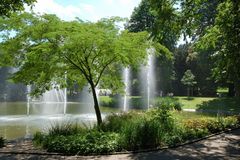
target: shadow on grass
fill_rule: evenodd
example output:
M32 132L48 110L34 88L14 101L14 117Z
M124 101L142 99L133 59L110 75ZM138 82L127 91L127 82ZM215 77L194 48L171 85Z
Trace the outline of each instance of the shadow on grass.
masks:
M195 99L194 97L185 97L187 98L183 98L183 100L186 100L191 101Z
M240 113L240 98L217 98L219 99L215 99L205 102L202 103L197 105L197 110L210 110L218 112L216 111L222 111L232 113Z

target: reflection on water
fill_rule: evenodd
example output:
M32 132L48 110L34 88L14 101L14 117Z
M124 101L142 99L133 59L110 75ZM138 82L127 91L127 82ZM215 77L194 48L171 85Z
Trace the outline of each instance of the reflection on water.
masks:
M50 102L46 103L42 102L33 102L29 103L29 114L32 115L46 115L59 114L63 114L64 112L64 102ZM28 103L26 102L0 102L0 116L5 115L26 115L28 112ZM73 114L90 113L94 113L94 109L92 104L88 103L70 102L69 101L66 105L66 114Z
M32 136L36 131L46 131L52 125L57 122L72 122L80 124L83 123L91 125L96 122L96 119L93 108L87 104L79 103L73 102L75 103L67 103L67 108L65 116L64 113L64 109L63 104L59 103L31 103L29 110L29 115L27 115L27 103L21 102L13 103L12 101L7 103L0 103L0 136L2 136L6 139L13 139L23 137L28 138ZM103 119L105 116L103 114Z

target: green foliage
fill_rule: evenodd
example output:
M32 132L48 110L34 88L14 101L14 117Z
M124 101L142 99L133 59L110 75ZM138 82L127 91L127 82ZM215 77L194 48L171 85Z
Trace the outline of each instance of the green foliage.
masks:
M239 107L240 99L238 97L234 97L230 98L223 97L221 98L211 99L207 101L204 101L196 105L196 109L201 110L212 110L219 111L217 110L231 114L232 113L239 113L240 109Z
M100 105L103 106L116 108L119 107L120 103L121 105L121 98L123 98L119 95L115 95L111 96L107 98L101 99L100 97Z
M216 119L205 119L207 118L192 119L184 121L184 125L187 130L191 130L195 132L201 131L205 130L210 133L214 133L225 130L225 129L230 128L235 128L239 126L240 125L238 121L237 117L233 116L230 116L225 118L223 117L219 117Z
M49 136L62 135L64 136L77 134L82 133L84 133L88 131L88 128L86 127L80 127L80 126L76 124L72 124L72 122L57 122L59 123L55 123L51 125L51 126L48 130L48 134Z
M218 82L223 84L230 83L234 83L235 93L236 97L240 95L240 87L239 83L240 77L240 71L238 66L239 64L239 45L240 47L239 38L240 38L238 33L240 26L240 16L239 11L240 5L239 1L234 1L228 0L224 1L222 0L204 1L200 1L196 0L190 5L186 1L183 5L183 12L185 15L186 21L187 28L191 28L192 34L198 35L197 36L195 44L195 51L201 54L207 51L210 57L211 55L212 63L212 77Z
M4 141L5 141L3 137L0 137L0 148L4 146Z
M74 124L71 130L69 125L58 125L45 134L39 132L34 135L33 141L35 145L40 146L50 152L59 152L67 154L77 155L105 154L125 150L132 150L132 151L159 147L164 146L174 146L181 143L198 138L201 138L210 134L211 133L215 133L230 128L235 128L240 126L240 120L239 116L222 117L214 118L197 118L195 117L191 119L174 119L169 111L169 108L165 107L165 109L159 107L146 112L135 112L115 114L108 116L100 126L96 126L91 129L86 130L82 129L75 129Z
M157 120L148 120L145 118L137 118L135 119L123 127L121 131L122 137L122 144L125 149L130 150L137 150L141 149L154 148L160 145L161 141L162 137L161 139L163 133L160 126L161 126L161 122Z
M170 111L171 108L168 106L163 105L159 107L151 110L147 112L147 118L148 116L150 120L155 120L161 123L161 125L159 127L161 128L162 132L171 132L175 126L175 124L174 120Z
M100 129L106 132L106 131L113 132L121 132L122 128L132 122L132 120L136 117L140 117L144 116L140 113L132 111L132 112L127 113L123 112L121 113L108 115L102 124L101 123Z
M13 12L21 11L24 10L24 6L25 4L29 6L33 4L33 3L37 1L35 0L23 0L19 1L13 0L1 0L0 5L0 16L11 16L9 15Z
M48 135L46 135L41 132L36 132L33 137L33 144L36 146L44 147L43 146L44 141L46 141L46 136Z
M163 0L161 1L151 0L149 1L151 8L150 10L155 17L154 26L151 31L152 35L153 38L160 43L165 46L171 51L173 51L175 45L180 35L180 32L181 28L179 22L180 16L179 12L175 6L178 2L174 0Z
M177 99L168 97L163 97L165 98L157 98L159 99L155 100L154 105L154 107L161 108L165 109L165 108L170 110L174 110L172 109L179 111L183 110L182 109L182 105L183 106Z
M66 136L62 135L50 135L44 136L40 134L36 134L34 138L35 143L36 142L40 142L45 149L50 152L56 152L68 154L73 155L85 155L94 154L109 153L117 151L119 151L120 147L119 145L120 137L118 134L114 133L103 132L95 131L90 131L90 132L83 134L75 134Z
M196 80L195 82L195 77L192 73L191 70L186 70L181 80L181 82L185 85L189 87L191 87L197 84Z

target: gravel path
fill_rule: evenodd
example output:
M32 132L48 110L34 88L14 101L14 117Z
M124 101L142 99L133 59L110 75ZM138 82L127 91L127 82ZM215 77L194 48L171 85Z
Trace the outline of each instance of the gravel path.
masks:
M16 160L20 159L39 160L53 160L57 159L62 160L76 160L74 159L90 160L94 159L95 160L153 160L157 159L166 160L172 159L179 160L234 160L240 160L240 128L226 133L223 133L195 143L175 148L151 152L147 152L131 154L106 155L104 156L71 156L51 155L47 155L45 151L41 151L37 149L32 146L31 141L25 141L21 140L10 143L5 147L0 150L0 160ZM9 151L16 152L10 154ZM32 154L26 154L30 152Z

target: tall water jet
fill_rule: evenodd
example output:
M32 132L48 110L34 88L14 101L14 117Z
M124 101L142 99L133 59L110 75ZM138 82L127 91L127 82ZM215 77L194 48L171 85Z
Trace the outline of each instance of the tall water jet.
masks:
M64 113L63 111L64 115L66 114L67 104L67 88L64 88Z
M148 64L147 68L148 66L147 81L147 86L148 84L147 88L148 88L147 92L148 110L151 105L149 101L155 97L156 89L156 85L155 68L155 63L154 54L154 50L155 49L151 48L146 51L150 54L148 54Z
M130 87L130 69L128 68L124 68L123 75L124 82L125 88L124 98L123 103L123 111L128 111L129 107L129 103Z
M31 90L31 86L29 85L27 85L27 114L29 117L30 111L30 105L31 95L30 97Z
M154 49L152 48L151 48L147 50L148 56L148 58L147 65L141 67L140 72L139 78L140 82L141 90L141 96L145 99L145 103L144 103L146 108L149 109L151 105L151 99L153 99L155 97L156 87L155 67Z

